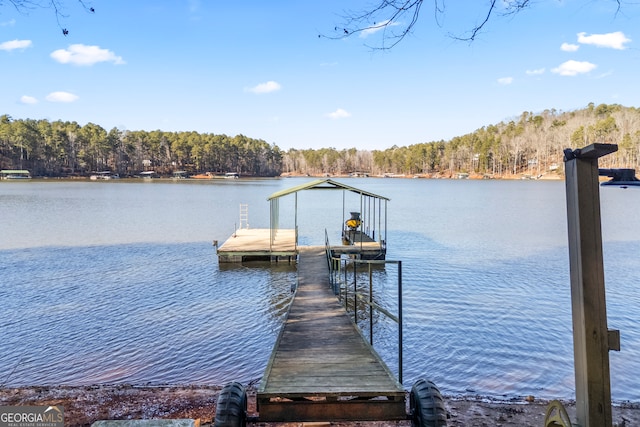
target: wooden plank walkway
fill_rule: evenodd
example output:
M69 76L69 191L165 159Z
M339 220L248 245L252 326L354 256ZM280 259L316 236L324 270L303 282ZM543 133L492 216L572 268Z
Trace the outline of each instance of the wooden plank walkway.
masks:
M298 286L286 320L275 346L268 366L258 391L258 408L260 421L294 422L299 421L376 420L393 420L406 419L405 392L375 352L362 337L331 290L329 283L329 274L324 247L299 247Z

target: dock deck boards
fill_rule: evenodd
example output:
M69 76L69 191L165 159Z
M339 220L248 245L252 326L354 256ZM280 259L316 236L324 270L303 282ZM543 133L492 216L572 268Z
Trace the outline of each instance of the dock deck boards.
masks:
M405 392L374 351L362 337L329 287L329 276L324 247L300 247L299 251L298 270L298 288L258 392L259 419L266 421L299 421L405 419Z
M343 233L343 237L351 243L349 244L357 245L371 243L378 243L368 235L359 230L345 230Z
M348 244L331 248L336 255L347 254L360 254L362 259L385 259L386 251L380 242L373 239L368 235L358 230L344 230L342 236L344 241L348 243Z
M220 262L240 262L259 259L276 261L285 258L291 260L297 256L298 252L295 229L278 229L273 243L271 245L271 229L239 229L216 250ZM339 256L343 254L358 255L363 259L384 259L384 253L379 242L375 241L358 231L356 238L352 239L352 243L344 245L332 245L331 250L334 255Z
M271 244L271 229L239 229L217 249L217 253L220 261L225 262L241 262L247 257L262 257L267 258L271 257L284 256L292 257L297 254L295 229L279 229L275 231L276 235L273 244Z

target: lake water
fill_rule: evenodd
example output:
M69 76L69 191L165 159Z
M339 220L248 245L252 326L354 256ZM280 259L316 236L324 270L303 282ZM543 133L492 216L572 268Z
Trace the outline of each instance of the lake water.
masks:
M249 225L254 228L269 228L269 194L310 180L301 178L256 180L75 182L63 181L0 182L0 386L115 383L152 384L222 384L234 380L246 383L260 379L286 312L296 274L294 265L261 263L219 266L212 240L225 241L239 222L239 204L249 203ZM549 398L574 398L573 348L564 182L379 179L343 179L348 184L392 199L388 205L388 259L403 260L404 312L404 383L408 387L421 376L434 380L445 394L508 397L527 395ZM610 352L613 400L640 402L640 214L640 190L601 188L602 219L609 328L621 330L622 352ZM324 244L324 228L337 243L342 223L342 192L299 192L298 217L301 244ZM392 370L397 371L396 328L391 322L378 321L375 346ZM395 271L390 266L375 274L383 279L377 298L394 301ZM293 227L293 195L281 201L280 222Z

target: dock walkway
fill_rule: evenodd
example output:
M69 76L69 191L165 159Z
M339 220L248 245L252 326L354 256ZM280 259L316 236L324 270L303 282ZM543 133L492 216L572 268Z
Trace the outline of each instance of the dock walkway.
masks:
M406 419L405 392L386 366L358 331L330 288L328 267L324 247L299 247L298 274L298 286L286 320L272 354L257 395L260 420L281 422L345 420L397 420Z

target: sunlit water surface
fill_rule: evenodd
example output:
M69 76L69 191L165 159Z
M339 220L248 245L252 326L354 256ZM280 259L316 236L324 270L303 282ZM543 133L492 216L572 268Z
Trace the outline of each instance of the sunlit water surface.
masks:
M249 203L249 226L259 228L269 227L269 194L309 181L305 179L124 182L0 182L0 386L115 383L154 384L221 384L234 380L247 383L261 377L286 312L296 275L295 266L281 263L218 264L212 240L225 241L239 223L239 203ZM408 179L350 179L343 182L392 199L388 204L388 259L403 260L404 314L404 383L408 387L421 376L434 380L446 394L483 395L506 398L525 395L553 398L574 398L574 376L564 182L412 180ZM610 352L613 400L640 401L640 295L640 214L640 191L603 187L601 193L607 303L609 328L621 330L622 352ZM342 192L299 192L297 217L301 244L323 244L325 227L333 241L338 242L342 218ZM397 372L397 327L380 316L374 329L375 347L393 371ZM376 271L376 298L396 310L396 266ZM281 200L280 219L284 227L293 226L295 199L290 196ZM347 199L346 211L359 210L359 200Z

